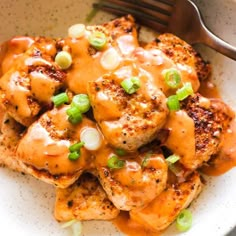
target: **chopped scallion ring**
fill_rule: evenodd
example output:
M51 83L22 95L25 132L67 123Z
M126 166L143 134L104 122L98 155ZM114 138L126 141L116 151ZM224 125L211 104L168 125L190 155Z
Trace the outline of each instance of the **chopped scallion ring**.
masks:
M105 70L113 70L117 68L120 64L120 56L116 50L117 49L111 48L110 48L104 52L100 60L100 62L102 66Z
M80 152L74 151L75 152L70 152L68 156L68 159L72 161L73 161L77 160L80 156Z
M167 162L171 164L173 164L179 160L181 158L177 155L174 154L172 155L167 158L166 159Z
M127 79L126 79L121 82L121 85L123 89L124 89L126 93L131 94L135 93L141 86L141 85L140 81L138 77L132 77Z
M110 157L107 162L107 166L112 169L120 169L124 167L125 163L125 162L124 160L120 160L118 157L114 155L115 156Z
M82 146L83 147L84 146L84 142L80 142L76 143L70 146L69 148L70 152L79 152Z
M82 232L82 223L80 221L76 221L76 222L72 224L71 229L72 227L72 236L81 236Z
M74 107L76 106L71 106L66 112L69 117L68 116L68 120L73 124L76 124L82 121L82 115L79 109L80 108Z
M107 39L105 34L99 31L96 31L92 33L89 38L89 42L94 48L98 50L102 50L105 46L107 42Z
M149 159L150 159L151 154L149 152L144 158L141 164L142 169L143 168L147 167Z
M122 156L126 155L126 151L123 149L117 148L115 151L118 156Z
M188 97L188 96L193 95L194 92L193 91L192 84L190 82L186 82L188 83L185 83L183 87L177 90L176 93L177 96L179 101L181 101Z
M81 142L84 142L84 147L88 150L96 150L101 146L102 142L102 138L100 134L97 129L89 127L83 129L80 135L80 138Z
M60 51L62 52L58 52L55 58L55 62L59 65L60 68L64 70L69 68L71 66L72 62L72 58L70 54L71 53L69 53L65 51Z
M69 98L67 94L68 93L63 92L63 93L58 94L54 96L51 98L55 106L58 107L65 103L69 102Z
M73 107L73 106L77 107L80 111L82 113L86 113L90 108L90 103L89 98L87 94L77 94L79 95L75 95L72 100L71 106Z
M167 100L167 105L170 111L176 111L180 110L180 104L178 98L178 96L176 95L172 95L168 97Z
M192 215L190 211L187 209L185 209L181 211L178 216L176 220L176 226L179 231L184 232L190 229L192 225Z
M80 38L84 36L85 32L85 25L83 24L77 24L70 26L68 30L68 36L72 38Z
M163 71L164 79L165 79L165 83L171 88L178 88L181 82L181 78L180 74L178 70L173 68L169 68L171 69L167 69Z

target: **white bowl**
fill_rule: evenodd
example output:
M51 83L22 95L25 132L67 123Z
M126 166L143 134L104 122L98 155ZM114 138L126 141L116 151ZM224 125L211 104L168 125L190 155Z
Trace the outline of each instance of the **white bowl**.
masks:
M48 236L54 235L59 236L65 236L69 233L60 227L53 217L54 191L53 187L31 177L22 175L2 168L0 171L0 186L1 190L0 197L0 229L1 235ZM68 28L71 24L83 22L86 16L90 12L92 1L72 0L43 0L39 1L25 0L0 0L0 41L6 40L13 36L26 34L30 35L65 36ZM235 185L236 173L236 168L222 176L208 179L207 184L203 192L197 200L191 206L193 212L194 218L193 226L190 231L183 234L191 236L208 235L221 236L227 234L236 224L236 189ZM200 0L196 0L202 12L206 23L211 30L235 46L236 46L236 0L214 0L208 1ZM221 55L206 47L200 47L199 49L205 59L211 61L213 68L213 80L217 84L225 102L229 104L236 110L235 75L236 61L233 61ZM85 236L100 235L122 235L108 222L84 222L83 232ZM111 18L111 15L99 12L92 22L101 23ZM173 226L166 231L164 235L178 235Z

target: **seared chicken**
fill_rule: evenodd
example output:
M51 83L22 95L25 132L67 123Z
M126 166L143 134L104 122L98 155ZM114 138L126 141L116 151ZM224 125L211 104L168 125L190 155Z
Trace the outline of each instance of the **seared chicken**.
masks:
M163 93L153 84L151 79L143 72L132 66L126 66L111 74L107 74L100 78L94 82L88 82L88 92L93 110L94 116L100 127L102 132L106 139L112 146L129 151L135 151L141 146L152 141L155 137L159 129L164 125L168 112L166 104L166 99ZM123 80L131 77L136 75L140 79L141 85L140 89L135 93L130 95L126 93L120 84Z
M98 176L101 183L109 198L118 209L127 211L138 208L146 206L150 202L164 190L166 186L167 176L167 165L161 153L157 151L141 153L133 158L124 158L125 162L125 166L120 169L111 169L106 166L101 166L97 165Z
M176 184L169 187L164 191L156 198L146 207L140 210L131 210L130 215L131 219L144 226L155 231L161 231L168 227L176 218L180 212L182 210L188 207L193 200L198 196L202 189L202 185L200 177L196 172L185 182L180 184Z
M195 51L193 47L173 34L165 33L166 34L161 34L155 41L150 44L151 47L155 47L159 49L164 52L167 56L177 64L183 65L195 69L200 81L208 78L211 73L211 67L210 63L206 62L201 58L200 54Z
M104 54L111 49L115 54L115 59L122 61L124 57L128 57L135 49L138 45L137 33L135 23L133 17L129 16L125 16L127 17L122 17L109 22L103 25L89 26L86 28L87 32L85 37L80 38L76 39L67 38L61 42L64 46L71 54L73 59L73 63L72 67L68 70L67 75L66 82L68 87L72 92L77 93L87 93L87 84L89 81L93 81L109 71L111 71L101 65L101 60ZM107 38L107 43L105 47L101 50L97 50L89 44L88 38L90 34L97 31L105 34Z
M37 117L37 115L50 105L52 96L63 86L65 78L65 74L54 61L54 57L57 51L56 45L56 41L50 39L38 38L35 42L12 66L0 79L0 103L3 109L18 122L25 126L29 126Z
M195 156L188 156L188 158L181 158L180 161L186 168L193 169L197 168L210 159L212 155L216 154L219 150L223 135L229 127L230 123L234 116L234 113L229 106L226 105L222 100L218 99L207 99L198 94L194 96L190 97L183 102L182 107L192 119L194 123L195 141Z
M73 125L68 121L68 117L66 111L70 106L66 105L58 109L56 108L43 114L37 121L30 126L26 133L22 138L17 149L17 159L22 162L25 167L27 173L31 174L37 178L49 183L51 183L59 187L63 188L67 187L78 179L83 170L92 168L92 156L83 146L81 149L81 155L79 159L75 161L68 160L69 148L71 145L80 141L80 132L87 127L96 127L93 122L84 117L81 123Z
M56 198L54 214L56 219L59 221L68 221L73 219L82 220L110 220L115 218L119 213L119 211L108 198L96 177L88 173L84 173L74 184L67 188L63 189L57 188L56 193Z

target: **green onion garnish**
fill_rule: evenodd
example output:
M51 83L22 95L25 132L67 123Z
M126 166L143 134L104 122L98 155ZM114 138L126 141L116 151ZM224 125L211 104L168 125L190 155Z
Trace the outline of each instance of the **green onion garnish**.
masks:
M127 79L126 79L121 82L121 85L123 89L124 89L126 93L131 94L135 93L140 87L141 85L140 81L138 77L132 77Z
M174 154L172 155L167 158L166 159L167 162L171 164L173 164L179 160L181 158L177 155Z
M63 92L63 93L58 94L54 96L51 98L55 106L58 107L63 104L69 102L69 98L67 94L68 93Z
M71 66L72 62L72 58L70 54L71 53L69 53L65 51L62 51L58 52L55 58L55 62L60 66L60 68L64 70L64 69L68 69Z
M126 155L126 151L122 149L118 148L115 150L115 151L118 156L122 156Z
M125 163L125 161L123 160L121 160L116 156L115 155L113 156L108 159L107 166L112 169L119 169L124 167Z
M80 108L78 108L74 106L73 107L71 106L66 112L69 117L68 116L68 120L73 124L76 124L82 121L82 115L79 109Z
M107 39L105 34L99 31L96 31L92 33L89 38L89 42L95 49L100 50L104 48L107 42Z
M71 106L73 107L73 106L77 107L80 111L82 113L83 113L87 112L90 108L90 103L89 98L87 94L77 94L79 95L75 95L72 100Z
M151 154L150 153L146 155L143 160L141 164L141 166L142 168L147 167L149 159L150 159Z
M194 93L192 88L192 84L190 82L186 82L188 83L185 83L183 87L177 90L176 93L177 96L179 101L181 101L188 97L188 96L193 94Z
M164 72L163 72L166 84L171 88L178 88L181 82L181 77L179 71L173 68L168 69L164 70Z
M74 151L75 152L70 152L68 156L68 159L72 161L73 161L77 160L80 156L80 152Z
M184 232L190 229L192 225L192 216L191 212L187 209L185 209L181 211L177 218L176 222L176 226L179 231Z
M169 109L169 110L174 111L180 110L180 104L178 98L178 96L176 95L172 95L168 97L167 100L167 105Z
M70 152L79 152L81 148L82 147L83 147L85 143L83 142L79 142L77 143L76 143L70 146L69 148Z

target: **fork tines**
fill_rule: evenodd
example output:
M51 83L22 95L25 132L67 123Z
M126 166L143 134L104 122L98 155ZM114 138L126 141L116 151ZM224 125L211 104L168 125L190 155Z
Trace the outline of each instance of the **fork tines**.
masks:
M123 15L130 14L134 16L139 22L147 26L152 27L162 32L167 28L168 24L175 2L175 0L128 0L130 1L124 0L107 0L105 1L100 1L99 3L95 3L93 6L96 8L102 9L108 12L118 15Z

